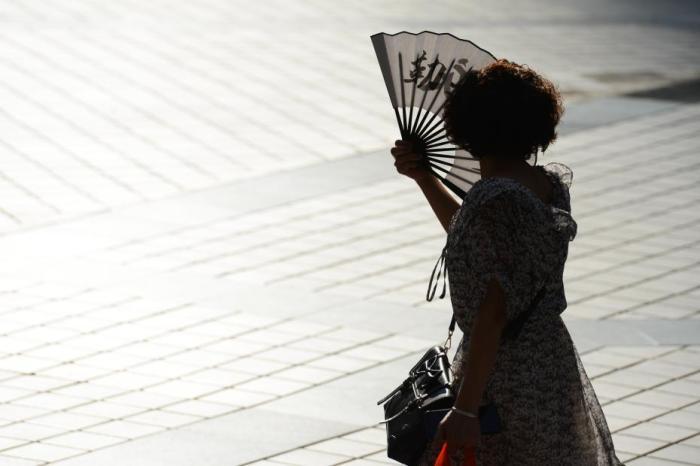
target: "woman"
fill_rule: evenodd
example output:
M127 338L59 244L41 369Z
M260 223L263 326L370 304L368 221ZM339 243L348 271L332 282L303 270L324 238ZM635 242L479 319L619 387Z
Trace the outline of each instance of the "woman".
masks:
M560 162L535 167L526 162L556 139L556 127L563 112L560 96L553 84L527 67L501 59L483 69L466 75L452 90L443 115L449 140L469 151L480 162L481 178L470 189L460 205L430 173L420 155L412 152L410 143L398 140L392 151L398 172L416 180L448 235L445 251L453 311L463 335L453 362L454 387L457 392L455 406L441 422L438 434L419 464L432 466L443 442L447 442L453 464L462 464L464 447L476 446L477 465L597 466L620 465L604 415L561 315L567 305L562 280L569 242L575 237L577 225L570 213L569 189L573 172ZM479 405L495 402L503 425L500 433L481 436L476 415ZM528 309L539 296L517 339L500 342L502 330Z

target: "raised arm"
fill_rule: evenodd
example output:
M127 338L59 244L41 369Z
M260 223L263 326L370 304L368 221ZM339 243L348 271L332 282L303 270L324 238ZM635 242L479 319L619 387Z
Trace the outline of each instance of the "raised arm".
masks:
M424 194L437 218L445 230L448 231L450 221L453 215L460 207L459 203L439 180L431 174L424 158L413 152L410 142L401 140L397 140L394 147L391 152L395 159L395 166L398 172L410 178L414 179Z

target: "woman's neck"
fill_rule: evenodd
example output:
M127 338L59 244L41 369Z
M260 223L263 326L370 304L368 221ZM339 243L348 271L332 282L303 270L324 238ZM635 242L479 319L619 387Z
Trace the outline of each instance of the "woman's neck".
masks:
M517 177L520 175L526 174L532 167L524 159L514 160L505 160L494 157L483 157L479 160L482 179L496 176Z

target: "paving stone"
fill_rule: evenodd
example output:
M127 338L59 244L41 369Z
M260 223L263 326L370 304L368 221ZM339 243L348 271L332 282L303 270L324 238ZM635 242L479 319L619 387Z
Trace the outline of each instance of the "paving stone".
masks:
M156 426L160 427L171 428L184 425L201 420L201 417L159 410L151 410L126 418L127 421L132 421Z
M5 2L2 8L8 30L0 47L0 80L3 168L0 179L0 240L3 310L0 363L0 436L36 442L22 452L57 460L77 446L96 451L66 460L61 464L194 464L238 464L276 457L302 463L392 464L383 451L351 459L341 447L383 448L386 433L371 426L382 416L375 401L398 382L419 352L443 339L450 314L449 301L424 302L428 276L445 236L413 182L397 176L387 151L397 132L368 36L382 28L403 28L415 13L408 6L390 2L380 8L363 0L348 1L340 18L321 3L242 4L222 1L125 4L77 0L70 5ZM599 394L624 461L642 465L657 452L682 461L698 444L694 441L656 450L647 458L631 459L654 444L697 430L698 334L697 174L698 107L695 8L684 4L634 6L565 1L543 9L499 0L483 6L450 1L425 11L423 26L469 37L498 55L534 65L562 88L567 109L557 140L545 157L568 164L575 171L571 203L581 231L571 246L565 278L569 308L562 314ZM0 457L2 464L37 464L6 451ZM277 41L266 41L259 24L275 28ZM288 83L281 88L274 74L282 68ZM273 433L266 440L252 437L260 429ZM314 453L314 443L337 451Z
M124 442L121 438L95 434L86 432L72 432L47 439L46 439L44 443L53 445L62 446L84 450L94 450Z
M687 405L693 404L697 401L695 398L682 395L667 394L658 390L651 390L630 396L624 399L627 401L664 408L673 409L677 409Z
M674 411L654 419L654 421L658 423L694 429L698 426L698 419L700 419L700 413L696 413L685 409L684 410Z
M688 437L694 435L694 431L686 428L662 424L651 421L639 424L623 430L622 433L634 436L655 440L663 440L667 442L677 442L677 441Z
M370 443L377 445L386 446L386 432L384 428L370 428L368 429L364 429L341 437L346 439Z
M614 438L615 448L626 452L632 453L634 456L643 454L657 449L665 444L665 441L661 440L653 440L651 439L625 435L624 433L617 433Z
M338 455L306 449L299 449L284 454L272 457L273 460L286 464L305 464L319 466L328 466L338 464L350 458L344 455Z
M292 449L296 446L308 444L317 439L337 436L356 429L352 424L328 422L303 416L297 416L256 408L243 410L202 423L198 423L147 437L110 448L103 449L84 457L78 457L64 463L68 465L85 465L92 464L96 461L102 464L109 464L129 456L133 464L140 466L162 461L172 465L188 465L194 463L205 465L220 465L223 457L227 463L244 464L262 458L269 458ZM269 432L267 436L259 436L261 431ZM173 444L182 447L173 449ZM247 445L239 449L238 445Z
M9 456L13 456L19 458L49 462L59 460L80 454L84 452L84 450L60 446L51 445L42 443L31 443L26 445L9 449L4 451L3 454Z
M345 456L358 457L384 450L385 446L372 445L368 443L355 441L344 438L336 438L307 446L306 449Z
M666 460L659 458L651 456L646 456L635 459L629 461L629 465L630 464L637 466L676 466L681 463L674 461Z
M102 434L128 439L133 439L157 432L163 430L163 427L127 421L125 420L115 420L87 429L87 432Z
M700 448L688 445L679 444L675 444L654 452L650 457L658 458L692 464L697 461L698 457L700 457Z
M202 397L201 400L206 401L222 403L236 407L242 407L249 406L264 402L269 400L275 398L275 395L267 393L255 392L234 388L230 388Z

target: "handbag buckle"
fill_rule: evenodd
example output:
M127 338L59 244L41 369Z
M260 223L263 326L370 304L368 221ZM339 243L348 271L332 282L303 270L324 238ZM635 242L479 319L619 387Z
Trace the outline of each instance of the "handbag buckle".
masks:
M451 347L452 340L453 330L449 330L448 333L448 335L443 345L445 352L447 353Z

